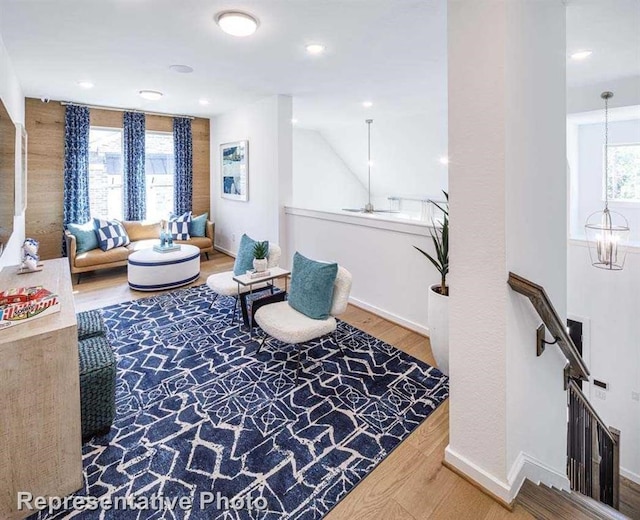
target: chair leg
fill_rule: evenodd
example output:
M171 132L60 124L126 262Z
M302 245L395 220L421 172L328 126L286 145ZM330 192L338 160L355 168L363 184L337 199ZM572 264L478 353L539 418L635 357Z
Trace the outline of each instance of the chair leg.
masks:
M218 299L216 298L220 295L217 293L215 293L215 295L211 303L210 308L211 309L213 309L215 301Z
M238 301L238 297L234 297L234 305L232 319L232 323L230 324L234 325L235 323L236 316L237 312Z
M340 343L338 338L338 334L337 327L333 333L333 337L335 345L337 346L343 356L344 356L344 351L341 344Z
M81 273L78 273L77 278L77 284L80 284L81 278Z
M259 345L258 350L257 348L256 354L260 352L260 351L264 345L267 339L267 335L265 334L262 340Z
M205 252L205 254L207 261L211 258L209 258L209 253L207 252Z
M299 376L301 367L300 356L301 349L301 345L296 345L298 352L297 350L296 363L297 367L296 372L296 376L295 383L297 384L299 380Z

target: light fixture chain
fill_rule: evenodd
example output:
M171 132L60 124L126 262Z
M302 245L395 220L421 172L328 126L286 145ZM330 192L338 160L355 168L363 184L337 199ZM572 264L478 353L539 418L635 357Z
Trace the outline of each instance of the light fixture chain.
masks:
M609 98L608 95L605 99L605 148L604 152L605 172L605 210L608 209L608 197L609 193L608 174L608 111L608 100Z

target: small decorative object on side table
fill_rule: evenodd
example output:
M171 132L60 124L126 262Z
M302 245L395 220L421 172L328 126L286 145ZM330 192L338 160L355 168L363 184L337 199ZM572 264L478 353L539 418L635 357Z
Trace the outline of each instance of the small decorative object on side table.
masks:
M39 243L37 240L30 238L26 238L23 244L22 248L21 263L17 271L18 274L23 274L33 272L41 271L43 264L39 262L39 257L38 253L39 247Z
M253 252L254 255L253 266L256 273L261 273L266 271L268 266L268 262L267 258L269 250L268 246L268 242L265 241L261 242L255 242Z

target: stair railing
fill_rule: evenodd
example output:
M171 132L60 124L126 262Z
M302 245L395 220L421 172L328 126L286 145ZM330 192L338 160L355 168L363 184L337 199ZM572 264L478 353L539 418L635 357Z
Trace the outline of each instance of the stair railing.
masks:
M513 273L509 273L508 284L515 291L529 298L543 322L537 330L536 352L538 356L542 355L547 345L557 344L567 361L564 373L568 402L567 459L567 474L573 490L600 501L617 509L619 508L619 474L620 432L614 428L607 427L581 390L581 381L589 382L589 371L543 287ZM555 341L549 342L545 340L545 327L552 335Z

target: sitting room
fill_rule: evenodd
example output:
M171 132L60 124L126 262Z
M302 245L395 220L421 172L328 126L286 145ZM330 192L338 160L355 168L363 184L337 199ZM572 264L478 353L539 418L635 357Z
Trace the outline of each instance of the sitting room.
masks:
M591 365L580 357L564 329L570 297L565 219L571 199L566 166L566 91L573 74L567 55L594 13L562 2L465 0L251 1L189 0L77 2L0 0L0 408L0 519L226 519L552 519L559 509L574 518L634 517L640 496L633 484L632 430L616 431L617 416L606 414L608 433L594 433L577 456L570 450L590 426L570 416L572 395L587 402ZM592 457L597 482L571 475L571 465L579 456ZM548 199L548 219L536 218L542 196ZM518 109L495 110L494 94ZM595 426L604 424L596 410L585 405ZM640 13L624 0L629 21ZM519 64L525 57L533 62L525 74Z

